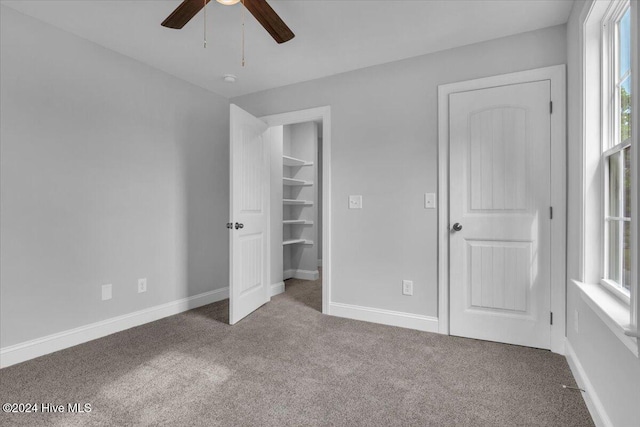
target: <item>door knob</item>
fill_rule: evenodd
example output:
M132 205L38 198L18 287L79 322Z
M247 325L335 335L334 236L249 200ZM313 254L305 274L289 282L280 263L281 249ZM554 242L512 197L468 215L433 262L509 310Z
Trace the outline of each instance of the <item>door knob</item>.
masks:
M454 232L455 231L461 231L463 227L462 226L460 223L455 223L452 228Z
M226 226L226 228L231 229L233 228L233 223L227 223Z
M245 225L241 223L237 223L236 221L235 225L235 229L242 229L244 226Z

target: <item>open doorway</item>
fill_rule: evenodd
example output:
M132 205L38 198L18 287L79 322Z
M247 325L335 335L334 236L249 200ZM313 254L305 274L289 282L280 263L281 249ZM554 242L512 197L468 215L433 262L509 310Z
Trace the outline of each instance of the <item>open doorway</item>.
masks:
M234 324L268 302L274 296L285 291L285 280L305 281L317 289L319 297L314 305L327 315L330 300L331 258L331 242L330 107L322 107L258 118L232 104L230 111L230 215L227 227L230 231L230 258L229 323Z
M271 282L273 286L272 296L287 290L297 295L308 305L322 312L321 289L323 228L322 227L322 120L312 120L304 122L271 127L269 140L270 146L270 218Z

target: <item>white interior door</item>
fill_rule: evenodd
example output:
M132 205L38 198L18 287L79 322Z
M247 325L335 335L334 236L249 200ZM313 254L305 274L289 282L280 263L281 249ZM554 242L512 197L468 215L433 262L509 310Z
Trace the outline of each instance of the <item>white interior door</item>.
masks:
M242 319L262 305L269 301L268 286L268 233L269 167L269 148L266 137L267 124L236 106L231 104L230 109L230 222L230 289L229 320L232 325Z
M550 343L550 81L539 81L450 94L450 234L450 334L454 335L548 349Z

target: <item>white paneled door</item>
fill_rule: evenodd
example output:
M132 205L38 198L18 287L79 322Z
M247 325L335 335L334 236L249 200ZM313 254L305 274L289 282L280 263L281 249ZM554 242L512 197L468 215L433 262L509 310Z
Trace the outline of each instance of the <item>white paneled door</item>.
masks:
M538 81L450 94L450 206L449 210L450 333L454 335L540 348L550 349L550 129L550 81Z
M242 319L262 305L269 301L268 286L268 241L267 237L268 223L269 173L269 153L266 138L267 124L232 104L230 111L230 221L227 225L230 230L230 287L229 320L232 325Z

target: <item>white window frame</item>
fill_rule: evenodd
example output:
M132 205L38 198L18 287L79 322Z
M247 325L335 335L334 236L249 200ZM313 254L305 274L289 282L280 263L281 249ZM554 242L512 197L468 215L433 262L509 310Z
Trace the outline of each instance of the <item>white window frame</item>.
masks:
M609 72L603 65L604 47L602 25L611 14L611 8L622 7L626 1L611 0L607 1L588 0L575 6L580 10L578 17L578 49L574 54L579 65L574 83L570 84L570 95L574 95L578 107L572 118L576 126L570 126L570 140L576 142L574 155L581 159L581 167L568 193L577 192L574 202L578 209L573 218L578 220L577 228L570 229L570 239L576 238L577 262L575 275L569 278L581 293L581 298L616 336L636 357L640 357L640 332L638 310L640 303L638 266L640 265L638 215L632 215L631 224L632 244L630 305L625 302L606 286L600 283L603 276L604 218L604 198L602 156L603 152L602 141L608 130L603 129L605 115L609 111L603 111L603 74ZM640 84L638 77L640 51L638 43L639 0L631 0L631 28L632 110L633 123L640 123L639 104L637 95ZM632 131L631 157L632 179L632 212L638 212L639 189L637 184L639 159L638 126L633 126Z
M632 137L618 143L620 117L619 104L619 86L627 77L618 80L618 58L615 52L619 45L617 25L627 10L630 10L630 2L626 1L612 2L602 21L602 40L601 44L602 52L601 60L602 84L602 92L601 96L602 104L602 136L601 140L602 150L601 160L602 180L602 220L601 269L602 273L600 284L618 298L628 305L631 305L631 290L627 291L621 284L609 278L609 229L608 224L612 221L618 221L621 225L625 222L631 222L631 218L625 218L623 213L618 217L609 216L609 159L616 154L621 157L619 170L621 183L623 182L624 162L621 154L626 148L631 146ZM619 231L619 241L623 242L624 227L620 226ZM620 184L619 193L619 199L622 204L624 189ZM620 253L620 273L624 275L622 261L624 254ZM628 75L633 76L633 67L631 63ZM632 88L632 97L634 92Z

